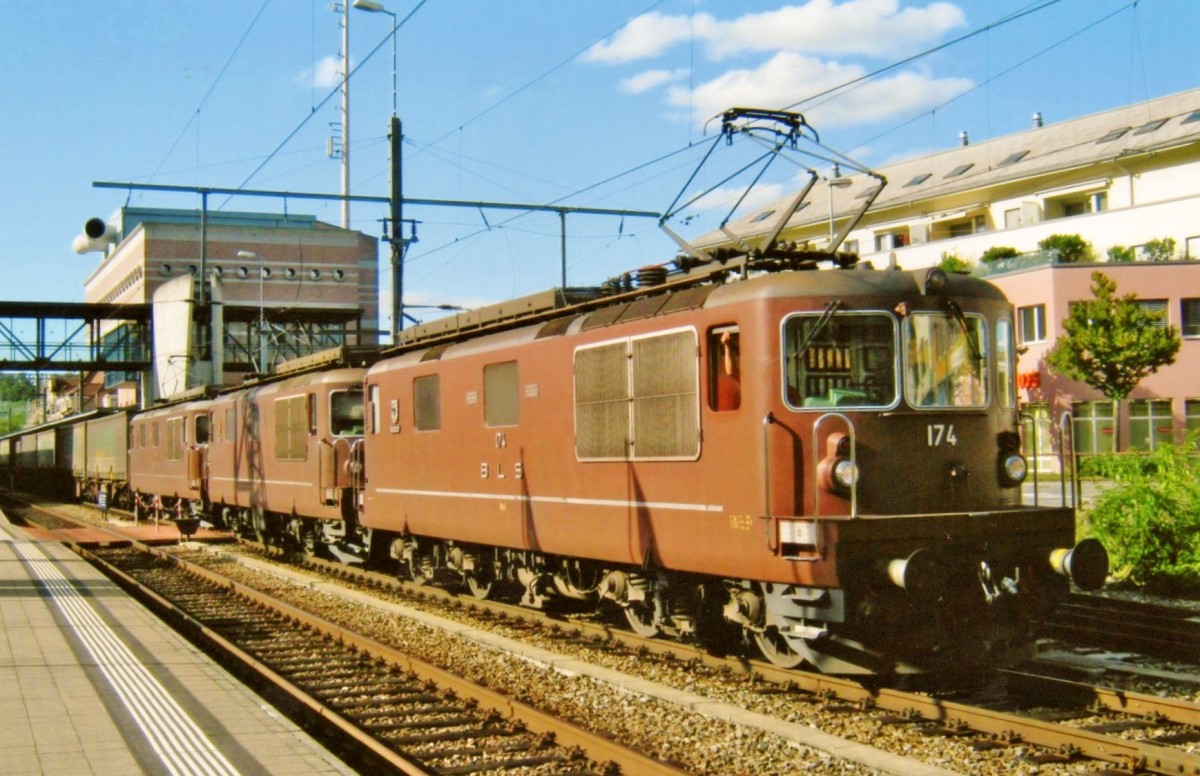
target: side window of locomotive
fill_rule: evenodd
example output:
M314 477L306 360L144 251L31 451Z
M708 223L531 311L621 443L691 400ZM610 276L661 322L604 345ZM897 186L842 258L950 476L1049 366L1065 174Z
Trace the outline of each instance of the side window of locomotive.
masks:
M183 451L185 446L184 433L184 418L180 417L168 419L166 423L167 439L166 459L173 461L181 460L183 456Z
M987 404L988 341L983 320L977 315L957 315L926 313L908 315L905 321L906 360L905 371L905 394L914 407L981 407Z
M793 315L785 320L783 330L783 374L786 402L794 408L813 409L836 407L884 408L893 406L897 400L897 332L894 319L886 313L840 313L830 316L814 313Z
M196 445L206 445L209 441L209 417L207 413L195 417L194 439Z
M151 446L157 449L160 445L160 422L156 420L152 422L151 431Z
M280 460L305 460L307 456L307 441L309 422L309 403L307 394L275 400L274 409L275 418L274 439L275 459Z
M485 425L489 427L506 426L516 426L519 421L519 389L518 368L516 360L502 363L486 365L484 369L484 411Z
M433 431L440 430L441 424L440 397L440 376L435 374L415 378L413 382L414 400L414 428L419 431Z
M731 411L739 408L741 395L740 355L740 334L737 326L721 326L710 330L707 337L709 406L713 411Z
M370 397L369 405L370 407L370 422L368 430L370 434L375 434L380 433L381 425L381 404L380 386L371 384L369 393Z
M237 430L236 421L236 406L231 406L225 410L225 441L232 442L236 441Z
M336 436L346 436L361 435L364 430L364 394L361 386L345 390L335 391L330 394L330 433Z
M999 405L1004 408L1012 408L1016 406L1014 353L1015 349L1012 323L1006 319L999 319L996 324L997 395Z

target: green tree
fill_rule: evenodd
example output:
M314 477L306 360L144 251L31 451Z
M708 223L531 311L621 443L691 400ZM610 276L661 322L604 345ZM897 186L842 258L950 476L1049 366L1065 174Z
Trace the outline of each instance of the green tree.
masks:
M1147 459L1110 455L1101 458L1106 475L1115 485L1101 493L1088 517L1092 528L1109 552L1114 572L1130 581L1167 594L1186 594L1200 590L1200 459L1194 454L1199 437L1193 433L1184 445L1160 445Z
M1136 303L1136 295L1116 296L1116 283L1099 271L1091 274L1093 299L1072 304L1067 317L1062 323L1063 333L1045 359L1052 372L1083 382L1113 401L1115 418L1121 400L1125 400L1145 377L1174 362L1181 345L1180 333L1176 327L1160 325L1163 313L1146 311ZM1115 448L1120 449L1117 438Z
M943 252L938 267L946 272L955 272L968 273L972 268L971 264L956 253L952 252Z
M27 401L38 396L37 388L27 375L21 374L16 375L10 374L0 375L0 400L9 401Z
M1170 261L1174 259L1176 246L1175 240L1169 237L1167 238L1148 240L1143 246L1143 250L1149 261Z
M994 246L987 249L982 255L980 259L982 263L990 263L1005 259L1014 258L1020 255L1019 251L1015 247L1005 246Z
M1057 251L1060 263L1074 263L1091 260L1094 256L1093 247L1078 234L1053 234L1038 242L1039 248L1044 251Z
M1122 245L1114 245L1108 249L1107 254L1111 262L1131 262L1136 261L1136 251L1134 248Z

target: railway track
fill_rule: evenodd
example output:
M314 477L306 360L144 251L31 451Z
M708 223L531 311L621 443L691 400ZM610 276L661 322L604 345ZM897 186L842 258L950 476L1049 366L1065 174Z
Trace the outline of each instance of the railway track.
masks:
M751 687L754 694L770 701L768 705L818 704L826 715L871 716L879 728L904 728L918 736L951 739L976 751L1001 750L1041 766L1090 758L1117 766L1117 772L1138 773L1200 774L1200 756L1196 755L1200 713L1194 704L1071 683L1047 684L1045 677L1009 676L1005 682L1041 688L1036 692L1071 704L1015 713L1001 707L1013 705L1012 694L990 704L974 699L959 702L942 696L871 687L830 677L782 670L769 665L710 655L689 647L615 631L606 623L585 621L546 623L544 616L524 609L486 601L464 600L450 592L427 586L417 589L383 576L310 559L306 565L372 591L387 590L399 596L430 602L464 614L470 621L504 623L511 629L552 633L561 644L593 651L598 655L636 655L639 663L648 665L659 659L670 665L687 666L690 674L719 677Z
M391 578L308 558L303 564L373 590L390 589L438 603L483 619L503 621L511 627L547 631L553 641L605 653L637 655L643 664L661 660L713 676L739 677L759 694L799 703L816 702L827 715L872 713L880 726L906 726L919 736L955 738L975 749L1028 749L1023 756L1037 765L1069 764L1090 758L1115 765L1114 773L1200 774L1200 758L1194 745L1200 741L1200 706L1183 701L1101 688L1044 676L1007 672L1003 679L1008 690L997 697L958 702L941 695L865 686L857 682L811 673L783 670L768 664L712 655L690 647L613 630L607 623L580 620L547 622L544 616L519 607L487 601L468 600L439 588L424 586L416 590ZM1013 712L1005 708L1018 702L1025 711Z
M157 549L119 541L107 546L74 549L232 668L280 706L302 717L306 727L323 728L325 743L362 771L412 774L541 773L607 776L622 774L678 775L685 772L498 692L444 670L224 576ZM30 518L49 530L74 524L50 512Z
M1134 651L1152 656L1200 664L1200 612L1148 603L1084 594L1075 594L1054 610L1053 616L1036 624L1041 635L1075 644L1090 645L1107 649Z

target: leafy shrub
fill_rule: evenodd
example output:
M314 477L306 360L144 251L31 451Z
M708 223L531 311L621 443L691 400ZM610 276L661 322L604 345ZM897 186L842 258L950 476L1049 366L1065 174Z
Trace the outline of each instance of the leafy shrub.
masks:
M993 246L985 251L981 257L981 262L986 263L990 263L1004 259L1014 258L1020 255L1016 248L1008 246Z
M1041 250L1057 252L1060 263L1074 263L1091 260L1094 255L1091 245L1078 234L1065 235L1060 233L1046 237L1037 244Z
M1193 435L1183 446L1165 445L1148 456L1108 456L1104 468L1115 484L1098 496L1089 517L1093 529L1108 551L1113 572L1129 581L1159 592L1173 594L1200 591L1200 456L1195 456L1197 436Z
M946 272L958 272L967 273L972 269L972 265L956 253L952 252L943 252L938 267Z
M1173 259L1175 255L1176 244L1174 238L1166 238L1149 240L1142 246L1148 260L1153 261L1169 261Z
M1122 245L1116 245L1109 248L1107 252L1108 257L1111 262L1119 262L1119 263L1136 261L1136 251L1134 248Z

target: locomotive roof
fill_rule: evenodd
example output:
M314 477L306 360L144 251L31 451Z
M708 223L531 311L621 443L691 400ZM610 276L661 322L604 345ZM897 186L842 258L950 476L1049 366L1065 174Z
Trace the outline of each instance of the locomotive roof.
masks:
M864 296L881 296L896 298L924 296L924 280L930 270L867 270L857 268L849 270L777 273L759 276L742 283L727 283L715 290L706 303L706 307L739 302L754 298L797 297L809 297L825 299ZM966 297L1004 302L1006 298L1000 289L987 281L959 273L946 273L947 285L943 295L961 298Z
M925 292L926 279L933 270L875 270L861 267L850 269L780 271L755 274L747 278L695 285L672 284L587 302L458 331L450 329L390 350L388 359L372 370L385 371L417 362L436 359L450 346L457 357L479 349L489 350L521 344L543 336L585 330L687 310L708 309L755 300L782 299L842 300L879 298L894 301L941 297L966 298L1006 303L1007 299L999 288L986 280L959 273L942 273L946 282L942 292Z
M19 438L64 426L68 426L83 421L115 414L126 411L125 409L107 408L101 408L74 414L66 417L43 423L38 425L15 430L0 436L0 440Z

